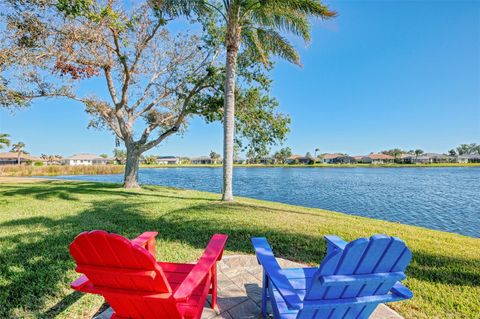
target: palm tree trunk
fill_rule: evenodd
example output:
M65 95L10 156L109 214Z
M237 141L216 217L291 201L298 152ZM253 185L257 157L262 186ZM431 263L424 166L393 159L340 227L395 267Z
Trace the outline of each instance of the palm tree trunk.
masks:
M234 145L235 121L235 96L236 74L237 60L238 46L227 46L226 71L225 93L224 104L224 150L223 173L223 192L222 201L233 201L233 188L232 184L233 178L233 167Z
M20 165L20 160L21 152L18 152L17 155L17 165Z
M137 150L135 146L126 143L127 154L125 170L124 181L124 188L128 189L135 188L139 188L140 186L138 182L138 174L139 170L140 154L139 150Z

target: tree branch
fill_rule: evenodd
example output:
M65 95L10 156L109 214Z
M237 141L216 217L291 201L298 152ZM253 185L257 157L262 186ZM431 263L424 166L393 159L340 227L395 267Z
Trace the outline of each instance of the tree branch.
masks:
M209 75L205 75L202 79L190 92L183 102L182 108L180 112L176 121L172 127L160 135L158 138L147 143L142 147L142 150L145 151L150 149L156 146L166 138L179 130L180 126L184 120L187 114L187 109L189 105L192 98L201 91L206 88L210 87L210 85L204 85L203 82L207 79Z
M110 29L112 34L115 47L114 51L119 59L121 64L122 64L124 72L124 82L122 88L122 93L120 102L116 104L116 109L117 111L125 106L127 99L127 94L130 81L130 70L127 63L126 58L121 52L121 51L116 31L111 28Z
M158 20L151 33L147 35L147 36L141 44L137 45L135 57L131 67L129 71L134 74L136 66L141 57L142 53L147 46L148 44L154 37L161 26L163 21L159 20Z
M116 105L120 104L116 95L116 91L114 85L113 79L112 78L110 66L106 66L102 69L104 69L105 76L107 84L108 89L113 102Z

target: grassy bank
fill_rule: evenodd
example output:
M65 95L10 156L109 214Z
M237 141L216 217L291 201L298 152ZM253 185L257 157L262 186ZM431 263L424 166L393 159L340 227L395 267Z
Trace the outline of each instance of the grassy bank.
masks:
M85 230L104 229L132 238L146 230L158 230L159 234L156 249L160 259L170 261L194 261L201 253L210 236L217 232L230 234L226 253L253 254L249 240L251 236L267 236L278 256L314 265L318 264L324 256L325 244L322 235L336 234L348 240L383 232L404 239L413 252L414 258L408 270L408 279L404 282L416 294L413 300L392 304L393 308L407 318L478 318L480 306L480 240L463 236L416 227L319 210L241 198L232 204L221 203L216 194L149 186L141 190L127 191L115 184L51 181L27 182L23 179L18 182L3 177L0 181L0 318L88 318L98 310L102 302L101 297L81 295L69 289L69 283L77 277L74 264L68 253L68 245L78 233Z
M0 176L6 177L13 176L49 176L72 175L88 175L111 174L118 174L124 172L124 165L98 165L80 166L57 165L41 166L19 165L2 165L0 168Z

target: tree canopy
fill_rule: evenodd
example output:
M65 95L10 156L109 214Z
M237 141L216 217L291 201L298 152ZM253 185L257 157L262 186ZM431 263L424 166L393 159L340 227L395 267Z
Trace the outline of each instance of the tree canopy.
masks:
M211 12L196 18L202 22L203 32L173 31L167 24L181 14L188 14L192 8L188 1L140 1L125 5L125 1L115 0L96 1L86 0L66 1L32 0L18 1L8 0L2 17L5 29L0 38L0 106L28 106L36 98L60 98L69 99L82 103L92 118L89 127L111 130L116 137L124 142L127 153L126 160L125 184L137 186L138 164L141 153L156 146L171 135L184 132L191 116L203 116L207 122L221 120L225 66L221 64L218 33L214 23L215 17ZM241 81L236 89L243 98L240 108L244 111L238 119L239 135L238 141L257 149L265 149L270 145L282 140L288 131L289 117L277 112L278 102L268 96L270 85L267 68L252 59L252 55L245 55L239 73ZM89 94L83 94L79 88L89 84Z
M457 151L459 155L473 155L480 154L480 144L472 143L470 144L462 144L456 148Z
M9 147L11 142L10 139L10 135L5 133L0 133L0 149L4 148L5 147Z

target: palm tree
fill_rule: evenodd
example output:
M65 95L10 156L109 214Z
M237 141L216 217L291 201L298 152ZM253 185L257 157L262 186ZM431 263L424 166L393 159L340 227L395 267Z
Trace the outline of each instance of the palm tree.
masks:
M218 160L219 161L221 157L220 154L217 153L213 151L211 151L209 156L211 160L212 163L215 164L216 164Z
M9 136L10 138L9 134L1 133L0 134L0 148L1 150L4 146L9 147L10 145L10 141Z
M415 158L417 159L420 154L421 156L424 152L424 151L420 149L416 149L414 152L416 156Z
M232 186L235 112L235 95L237 60L241 44L243 49L251 51L258 60L267 65L270 55L275 55L300 66L300 57L291 44L281 33L286 32L302 37L307 42L310 38L310 17L329 18L335 16L335 12L331 11L318 0L224 0L220 2L204 0L199 2L204 5L209 6L221 14L225 23L226 73L224 93L224 151L223 174L223 201L233 201L233 190Z
M12 145L12 152L16 152L17 154L17 164L20 165L20 157L26 145L22 142L19 142Z

